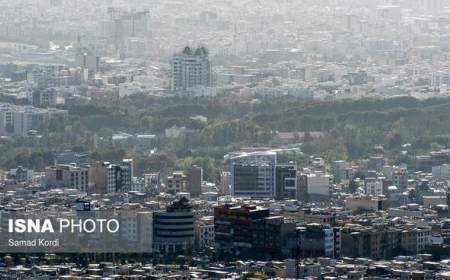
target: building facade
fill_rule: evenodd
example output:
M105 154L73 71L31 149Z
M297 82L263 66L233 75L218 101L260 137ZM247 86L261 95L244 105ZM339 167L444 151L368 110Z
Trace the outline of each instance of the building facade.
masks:
M269 151L262 151L264 152L243 153L231 158L231 194L234 196L238 196L256 198L274 198L276 194L275 182L276 174L277 156L275 152Z
M326 257L335 258L339 255L340 251L340 230L337 228L333 228L319 224L309 224L297 228L297 232L298 252L298 256L302 258L317 257Z
M195 165L191 167L186 171L186 183L187 187L186 191L190 193L191 197L197 197L201 195L202 190L201 190L203 178L203 169L200 167Z
M219 206L215 207L214 212L215 244L215 249L221 254L253 258L265 258L276 259L285 256L293 256L295 252L296 237L295 230L295 223L286 223L283 216L270 216L270 209L248 205L236 206L229 204Z
M194 50L189 47L185 47L185 49L180 53L174 55L171 61L171 91L186 90L198 86L202 86L209 87L211 84L211 65L209 59L209 54L207 49L203 47L198 48Z
M383 181L379 179L375 178L366 178L364 182L365 182L365 194L371 196L379 196L383 195Z
M153 217L153 247L155 252L162 254L173 254L183 252L192 249L194 245L194 225L195 221L193 212L192 211L192 207L189 203L189 200L184 197L177 201L174 202L170 205L168 205L166 211L162 212L154 212Z
M86 167L78 167L74 165L58 165L54 166L46 167L45 174L45 183L47 187L52 188L70 188L77 189L84 192L88 191L89 177L89 169Z
M167 178L167 184L166 191L169 193L174 194L182 192L185 192L187 187L187 180L185 172L181 171L176 171L172 173L172 175Z
M297 168L296 164L286 164L282 165L276 165L276 198L281 200L284 199L295 199L297 196Z
M108 162L98 163L92 164L90 167L90 175L91 173L90 182L90 192L101 193L112 193L127 192L132 190L133 167L133 163L132 159L124 159L122 164L112 164Z
M60 110L52 108L48 109L38 108L30 106L21 106L4 103L0 103L0 135L4 135L25 136L33 130L38 130L43 125L48 125L51 120L63 120L67 118L68 114L67 110Z
M196 221L195 228L195 243L197 248L202 249L214 247L215 232L214 231L214 216L206 216L201 218L200 218Z

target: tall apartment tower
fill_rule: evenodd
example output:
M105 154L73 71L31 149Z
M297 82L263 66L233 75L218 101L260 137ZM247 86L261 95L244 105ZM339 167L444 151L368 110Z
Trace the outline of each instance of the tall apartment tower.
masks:
M188 169L186 173L187 185L187 190L191 195L192 197L196 197L200 196L201 192L201 188L203 179L203 168L195 165Z
M174 55L171 61L171 90L175 91L180 90L185 90L197 86L203 86L207 87L211 85L211 65L209 59L209 54L207 49L203 47L200 47L194 50L187 46L182 52Z

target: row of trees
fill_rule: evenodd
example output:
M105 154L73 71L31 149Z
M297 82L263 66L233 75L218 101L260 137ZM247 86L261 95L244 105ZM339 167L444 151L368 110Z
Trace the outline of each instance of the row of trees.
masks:
M182 168L194 163L204 166L206 178L213 180L217 177L218 168L223 164L223 155L228 152L245 146L268 145L277 145L276 132L319 131L324 133L323 137L316 139L310 137L295 140L304 142L303 147L304 152L323 156L328 159L355 159L367 156L375 145L383 145L390 157L404 160L399 155L404 148L402 144L411 143L409 151L417 155L433 149L449 147L450 141L450 99L434 99L422 100L406 97L378 100L367 99L354 101L325 102L306 101L291 97L262 97L259 102L239 102L227 96L207 97L192 97L184 96L160 98L143 95L135 95L118 100L99 100L86 105L73 105L68 108L70 116L66 123L53 123L39 131L44 135L38 142L31 144L23 140L13 142L4 140L0 142L0 168L9 168L21 165L38 169L52 163L53 154L66 149L73 149L90 152L95 160L118 160L122 157L135 157L138 173L153 170ZM132 151L116 150L105 144L112 134L120 131L134 133L151 133L160 136L158 155L147 155L137 154ZM165 129L174 125L187 127L197 132L184 138L170 140L162 138ZM200 115L204 118L193 118Z

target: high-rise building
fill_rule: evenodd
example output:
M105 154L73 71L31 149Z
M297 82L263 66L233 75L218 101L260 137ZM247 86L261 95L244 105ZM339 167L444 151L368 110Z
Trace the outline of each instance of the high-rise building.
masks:
M93 193L104 194L108 192L108 166L111 164L107 162L95 162L89 166L89 193Z
M132 186L133 170L133 163L132 159L124 159L121 165L116 164L112 164L108 162L98 163L92 164L90 167L90 182L91 188L90 192L101 193L109 193L126 192L131 191Z
M86 69L91 73L95 73L99 70L100 66L100 57L96 55L92 52L85 50L84 49L84 53L81 49L76 55L75 60L76 66L81 67L84 69Z
M187 46L182 52L174 55L171 61L171 90L177 91L178 90L184 90L198 86L203 86L207 87L211 85L211 65L209 59L209 54L207 49L203 47L200 47L194 50Z
M194 165L188 169L186 173L187 185L187 192L189 192L192 198L193 197L198 197L201 193L201 189L203 178L203 170L201 167L197 166Z
M407 188L408 184L408 170L404 168L401 168L394 171L392 177L392 181L394 185L403 190Z
M178 201L174 202L167 207L165 212L154 212L153 217L153 247L155 252L163 254L172 254L185 251L193 248L194 244L194 225L195 221L191 206L187 198L183 197Z
M58 94L55 88L48 88L44 89L34 89L31 94L31 101L33 106L40 107L56 107L57 104Z
M371 196L379 196L383 195L383 183L382 179L378 178L366 178L364 182L365 184L364 189L365 187L365 194Z
M80 67L84 70L88 71L90 78L94 74L98 72L100 67L100 58L96 53L95 49L88 47L83 46L80 36L78 36L76 45L75 46L75 60L74 62L76 67Z
M144 174L144 183L146 191L146 192L154 194L159 194L160 190L161 181L160 180L160 173L158 172L156 173L152 173Z
M214 217L212 216L205 216L200 218L196 221L195 228L195 243L197 248L199 248L203 249L209 247L214 247Z
M116 165L109 165L107 169L107 193L115 193L120 191L121 189L121 181L122 183L120 172L120 166Z
M286 164L282 165L276 165L276 199L295 199L297 194L297 168L296 164Z
M121 166L120 164L122 185L121 187L122 191L130 191L131 189L131 185L132 179L134 176L134 168L133 159L124 159L123 158Z
M215 244L217 250L234 254L238 254L245 250L251 249L253 246L253 231L256 226L255 224L257 220L269 217L269 209L252 206L243 206L223 205L215 208L214 211L215 235Z
M223 171L220 176L220 180L219 193L222 195L228 195L230 194L230 190L231 174L230 172Z
M330 176L321 172L315 172L317 173L303 174L298 174L297 183L297 199L301 201L305 201L319 199L319 200L323 199L327 199L331 195L330 180Z
M107 182L107 193L123 192L127 192L131 190L131 187L133 175L133 163L132 159L124 159L121 165L116 165L114 164L108 165L107 170L108 177Z
M335 182L339 183L343 180L352 180L355 172L353 168L351 168L350 163L340 160L342 161L334 161L332 165L332 169L334 180Z
M261 151L263 152L242 153L231 158L231 194L234 196L239 196L257 198L274 198L276 193L275 182L275 172L277 161L277 156L276 152L270 151Z
M414 228L404 229L401 234L401 243L402 249L406 252L410 254L416 254L424 251L427 247L431 245L431 229L427 227L418 227Z
M72 188L77 189L81 191L87 191L88 187L89 177L88 178L89 170L87 167L78 167L74 165L57 165L55 166L47 167L45 171L45 178L46 186L52 188Z
M167 178L167 186L166 190L168 193L175 194L181 192L185 192L186 190L187 181L186 178L186 174L182 171L176 171L172 173L172 175Z
M215 207L214 212L215 240L215 247L219 252L255 258L276 258L285 255L289 255L293 249L287 244L295 242L289 242L293 237L295 241L295 223L285 223L283 216L271 216L268 209L250 205L235 206L228 204Z
M132 192L136 192L144 194L148 191L147 190L145 186L145 179L141 177L133 177L132 179L131 190Z

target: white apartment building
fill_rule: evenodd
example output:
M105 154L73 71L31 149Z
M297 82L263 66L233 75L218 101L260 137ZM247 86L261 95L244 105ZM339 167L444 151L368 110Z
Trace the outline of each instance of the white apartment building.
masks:
M375 178L366 178L365 181L365 194L371 196L379 196L383 195L383 183L381 179Z
M171 90L184 90L198 86L203 86L207 87L211 85L211 66L207 49L203 47L200 47L194 50L187 46L182 52L174 55L171 61Z
M308 174L307 177L307 193L310 195L315 195L330 196L331 192L330 189L331 185L330 184L330 175L326 174L318 173L314 173L312 174Z

